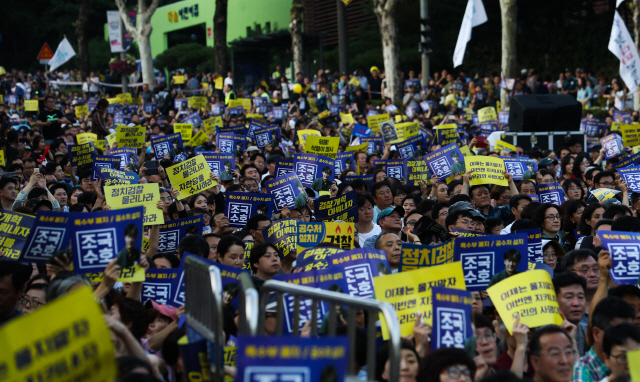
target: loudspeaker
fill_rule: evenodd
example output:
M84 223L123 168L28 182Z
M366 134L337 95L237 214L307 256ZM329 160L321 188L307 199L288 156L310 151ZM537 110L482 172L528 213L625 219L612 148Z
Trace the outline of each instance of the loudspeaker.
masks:
M580 126L580 122L582 115L582 106L576 99L569 95L561 94L555 94L553 95L518 95L513 97L510 104L509 123L509 131L514 132L533 132L556 131L578 131Z

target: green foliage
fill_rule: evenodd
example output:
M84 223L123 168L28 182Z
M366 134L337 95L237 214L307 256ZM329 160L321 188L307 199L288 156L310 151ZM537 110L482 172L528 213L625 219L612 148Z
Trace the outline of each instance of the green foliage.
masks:
M191 70L201 70L199 66L208 67L212 64L207 61L213 61L214 57L214 48L201 45L197 43L188 43L186 44L180 44L166 50L157 56L154 63L154 67L161 70L165 68L172 70L183 68Z

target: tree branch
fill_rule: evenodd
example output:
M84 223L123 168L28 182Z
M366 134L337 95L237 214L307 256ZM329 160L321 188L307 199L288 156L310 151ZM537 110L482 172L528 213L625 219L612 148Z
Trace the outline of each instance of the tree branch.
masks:
M127 32L135 39L139 39L139 35L138 31L131 22L127 13L126 4L126 0L114 0L117 6L121 17L121 22L123 22Z

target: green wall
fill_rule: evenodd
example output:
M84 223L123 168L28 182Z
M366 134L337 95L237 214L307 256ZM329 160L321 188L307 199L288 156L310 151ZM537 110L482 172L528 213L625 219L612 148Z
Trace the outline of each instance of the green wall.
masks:
M207 36L206 40L207 46L213 47L213 19L215 11L215 0L184 0L157 9L151 19L153 29L150 39L152 54L154 58L167 49L167 33L200 24L206 24ZM227 42L246 37L246 30L248 26L253 28L255 24L260 24L264 32L266 22L271 22L271 31L287 29L290 17L291 0L228 0ZM198 10L198 16L194 16L196 5ZM180 16L179 11L183 9L184 18ZM192 12L184 12L185 9L192 9Z

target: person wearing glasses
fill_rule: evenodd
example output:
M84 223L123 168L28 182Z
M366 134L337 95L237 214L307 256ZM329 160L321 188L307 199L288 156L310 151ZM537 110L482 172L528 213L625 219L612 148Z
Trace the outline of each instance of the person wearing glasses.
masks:
M542 229L542 239L555 240L561 243L561 237L565 234L561 230L561 225L562 221L560 213L560 209L557 205L550 203L544 203L535 210L532 220Z
M572 337L561 327L554 325L547 325L537 330L532 336L529 342L529 361L535 372L535 376L533 380L537 382L571 382L574 370L574 363L577 355L573 343ZM595 379L588 382L595 382L601 379Z
M611 370L611 374L602 380L606 382L612 381L618 377L629 374L629 369L627 356L627 352L640 349L640 329L628 323L623 323L610 327L605 331L603 343L604 364Z
M579 356L584 355L587 350L586 341L587 325L581 322L585 315L586 303L586 282L584 278L572 272L564 272L554 276L552 281L558 304L561 313L567 321L576 326L575 339Z
M418 381L431 382L473 381L474 379L477 367L474 361L464 350L456 348L440 348L429 353L423 360L420 365L418 376Z
M24 314L28 314L33 312L33 311L46 304L46 290L47 284L40 283L30 284L20 301L21 307L21 312Z

